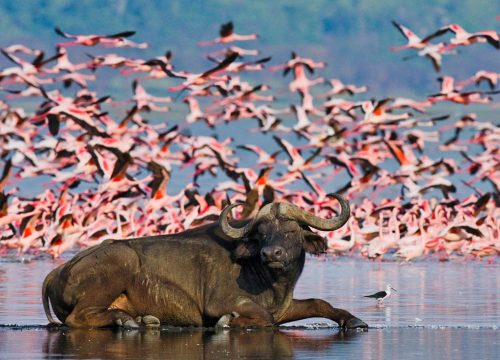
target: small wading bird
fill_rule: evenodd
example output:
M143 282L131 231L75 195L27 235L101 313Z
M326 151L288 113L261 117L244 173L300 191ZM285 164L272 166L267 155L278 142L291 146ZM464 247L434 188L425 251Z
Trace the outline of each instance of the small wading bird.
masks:
M391 292L391 290L398 291L392 287L391 284L387 284L386 287L385 291L380 291L370 295L364 296L365 297L369 298L373 298L377 300L378 304L379 304L383 303L384 299L385 299L390 296Z

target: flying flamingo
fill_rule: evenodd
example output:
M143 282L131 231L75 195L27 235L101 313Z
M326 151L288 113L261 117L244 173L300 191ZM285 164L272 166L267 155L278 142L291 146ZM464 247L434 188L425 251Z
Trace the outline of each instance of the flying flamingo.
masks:
M477 43L483 42L487 42L498 50L500 47L499 36L497 32L493 30L488 30L471 33L467 32L459 25L454 23L442 27L433 33L424 38L423 41L428 41L434 38L442 35L448 32L452 32L455 36L450 40L450 45L447 46L446 49L451 49L457 46L465 46Z
M258 71L264 69L264 64L271 60L270 56L261 59L243 62L237 62L235 61L228 65L226 70L231 73L235 73L243 71ZM207 56L207 59L216 63L220 65L220 61L210 56ZM232 55L230 52L226 57Z
M14 78L14 81L30 84L52 83L53 79L43 79L37 77L45 73L44 65L58 58L61 55L57 54L47 59L44 59L44 54L42 51L31 63L23 59L5 51L4 49L0 49L3 55L17 66L3 69L0 73L0 82L5 78Z
M109 35L73 35L63 32L59 27L55 27L55 32L59 35L65 38L72 39L72 41L58 43L57 46L65 47L70 46L80 45L87 46L94 46L101 43L108 44L114 44L119 43L121 39L134 35L136 31L127 31Z
M240 47L234 46L230 46L230 47L212 52L208 54L207 53L207 57L214 57L222 55L226 57L232 53L237 53L240 57L245 56L256 56L260 54L259 50L255 49L245 49Z
M428 46L428 40L424 41L412 31L406 27L400 24L393 20L392 23L401 33L409 42L405 45L390 48L391 51L398 51L408 49L422 49Z
M475 75L461 82L457 83L457 86L461 88L471 83L475 83L478 87L482 82L486 82L489 86L491 90L495 90L497 84L500 78L500 73L497 72L493 72L482 70L475 72Z
M216 125L215 124L216 114L209 114L205 111L202 111L198 101L194 96L190 95L183 99L182 101L188 105L189 111L185 118L186 122L189 124L196 122L198 120L204 120L210 128Z
M186 80L183 83L177 86L174 86L167 88L171 91L176 91L183 90L189 88L198 87L206 84L211 80L216 79L215 75L222 72L226 71L226 69L238 56L237 54L233 54L229 56L216 66L202 73L194 74L188 74L176 72L172 71L165 67L163 69L168 76L176 78L181 78Z
M350 84L346 85L341 80L333 78L329 80L329 85L332 87L329 91L318 96L319 98L327 97L331 97L335 95L339 95L344 94L352 95L366 92L369 88L366 86L362 86L358 87L354 85Z
M88 64L86 63L74 64L70 61L67 49L63 47L57 47L57 60L56 65L49 69L44 69L48 73L52 73L57 74L62 71L70 73L74 73L80 70L88 68Z
M42 51L42 50L37 49L33 49L22 44L14 44L3 48L4 51L8 53L13 53L20 52L29 55L39 56Z
M424 48L418 51L416 55L408 56L403 58L404 61L412 59L418 56L423 57L427 57L431 62L436 72L440 72L442 65L442 55L452 54L456 54L456 52L452 51L454 47L450 47L445 44L441 42L436 44L430 44Z
M255 34L242 35L234 33L234 25L232 21L222 24L220 28L219 35L216 39L209 41L203 42L199 42L198 45L203 47L217 44L228 43L236 41L243 41L256 40L259 35Z
M100 67L106 67L117 68L125 66L133 68L140 65L142 62L135 60L131 59L115 54L108 54L95 56L88 54L86 55L91 58L91 62L86 66L94 71Z
M152 111L165 112L170 109L167 107L161 107L156 105L155 102L169 103L173 100L169 97L160 97L154 96L148 93L140 83L136 80L134 80L132 85L134 93L132 100L135 101L135 105L138 111L146 110L147 111Z
M464 104L466 105L472 103L488 103L492 101L492 97L484 97L481 95L488 94L495 94L500 91L492 91L486 92L482 91L478 91L460 92L454 85L454 79L449 76L443 76L438 79L441 83L441 93L431 95L427 98L433 103L439 101L450 101L455 103Z
M364 114L363 121L358 125L361 126L367 125L368 127L377 126L384 123L392 123L397 122L408 119L412 117L412 113L394 114L390 113L390 109L388 109L388 104L394 99L390 98L387 98L379 101L371 100L363 101L353 108L360 107Z

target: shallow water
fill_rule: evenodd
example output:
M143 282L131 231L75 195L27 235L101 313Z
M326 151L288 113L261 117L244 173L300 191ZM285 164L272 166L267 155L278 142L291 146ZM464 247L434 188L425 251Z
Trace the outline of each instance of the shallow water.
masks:
M132 331L47 329L43 326L47 323L41 303L41 284L45 275L54 267L63 262L46 259L21 262L19 258L0 259L0 358L118 358L122 359L145 358L203 359L236 358L266 359L275 358L347 358L369 359L396 358L413 359L422 358L439 359L460 358L495 359L500 352L500 282L498 261L493 263L456 261L445 263L427 261L414 263L374 262L348 258L309 258L295 293L297 298L320 297L339 307L347 309L368 323L372 328L365 332L339 332L334 323L324 319L308 319L277 330L231 331L216 333L208 330L163 328L159 331ZM388 281L396 290L381 307L375 301L361 296L383 289Z
M94 359L279 359L329 359L333 358L376 359L498 359L499 332L491 329L461 329L388 328L384 329L371 329L365 332L340 332L331 329L317 330L292 330L226 331L218 334L208 331L142 331L80 330L50 331L39 329L9 331L0 329L0 357L12 359L65 358Z

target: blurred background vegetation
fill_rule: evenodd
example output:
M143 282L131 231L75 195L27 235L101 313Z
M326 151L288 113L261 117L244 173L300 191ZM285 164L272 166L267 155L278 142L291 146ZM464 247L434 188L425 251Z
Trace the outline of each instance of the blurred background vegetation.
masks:
M102 34L133 30L138 32L131 40L139 42L146 41L151 45L147 50L112 50L132 57L136 51L142 51L141 58L163 54L168 48L174 52L173 62L176 68L195 71L207 68L207 61L202 54L207 50L196 47L198 41L216 38L221 23L231 20L235 23L235 31L242 34L256 32L261 36L257 43L240 44L246 48L258 47L264 55L272 55L274 64L282 62L289 58L291 51L297 51L300 55L327 61L329 66L320 74L327 77L337 77L344 81L367 85L379 96L402 94L413 95L434 93L440 88L435 80L439 75L434 72L429 59L419 58L408 61L401 60L412 52L391 52L388 47L404 44L405 39L390 22L395 20L424 36L449 23L459 23L470 32L499 28L500 2L492 0L422 0L418 1L378 0L308 0L249 1L237 0L151 0L116 0L112 1L92 0L45 0L23 1L0 0L0 47L20 42L51 52L50 47L62 39L53 32L55 25L72 34ZM480 70L498 70L498 51L484 43L464 49L460 55L444 57L442 74L465 78ZM80 51L92 53L92 48Z

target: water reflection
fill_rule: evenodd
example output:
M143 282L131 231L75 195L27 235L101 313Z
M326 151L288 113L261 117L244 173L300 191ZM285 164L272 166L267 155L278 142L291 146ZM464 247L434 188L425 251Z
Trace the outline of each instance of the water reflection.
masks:
M491 329L435 328L397 328L371 329L365 332L340 332L330 329L313 330L293 329L282 329L246 331L230 331L219 333L198 330L126 331L71 329L47 330L43 327L17 330L0 327L0 358L5 359L179 359L340 359L348 358L359 359L396 359L415 360L424 358L436 360L461 359L498 359L498 349L499 331Z
M219 359L223 358L260 359L275 359L296 357L297 352L306 352L315 357L320 357L326 353L331 352L336 343L350 341L361 333L357 332L337 332L331 331L320 336L309 336L305 333L313 334L311 331L289 331L271 330L245 331L227 331L216 333L209 331L125 331L72 329L64 331L57 330L49 331L42 349L47 358L61 358L65 357L80 358L131 359L143 358L154 359L158 358L193 359Z

